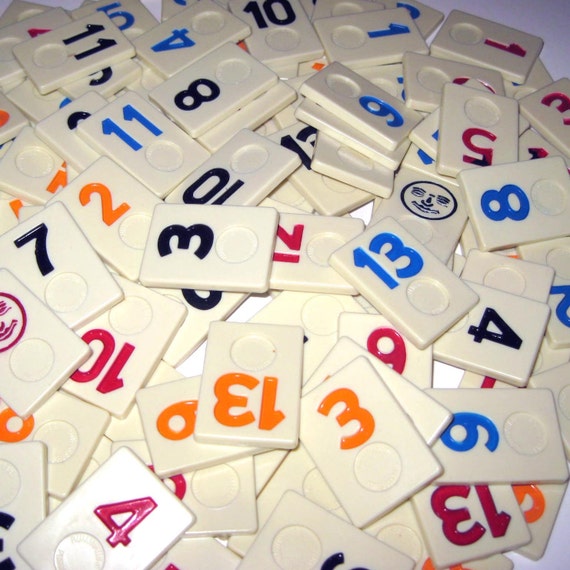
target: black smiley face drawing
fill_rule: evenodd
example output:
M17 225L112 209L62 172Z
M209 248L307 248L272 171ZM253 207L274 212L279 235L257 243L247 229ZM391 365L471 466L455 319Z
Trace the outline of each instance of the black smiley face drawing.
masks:
M424 219L433 220L442 220L448 218L454 214L457 208L457 201L455 197L448 189L441 185L430 181L414 181L403 188L400 195L403 205L413 214Z

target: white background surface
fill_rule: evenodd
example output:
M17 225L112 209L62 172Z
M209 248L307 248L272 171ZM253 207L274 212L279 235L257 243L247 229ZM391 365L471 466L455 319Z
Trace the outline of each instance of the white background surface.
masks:
M570 76L570 0L422 0L426 4L447 14L453 9L459 9L521 30L542 37L545 43L541 58L554 80ZM567 493L546 553L541 560L534 562L515 554L508 555L514 562L516 570L570 570L570 493ZM460 377L460 373L446 366L436 365L434 378L435 386L455 386ZM188 375L200 373L204 350L202 346L179 370ZM246 303L232 319L244 320L266 301L260 300ZM81 0L36 0L37 3L73 9L81 4ZM160 16L160 0L142 0L158 19ZM0 14L9 3L9 0L0 0ZM464 570L468 570L469 566L465 565Z

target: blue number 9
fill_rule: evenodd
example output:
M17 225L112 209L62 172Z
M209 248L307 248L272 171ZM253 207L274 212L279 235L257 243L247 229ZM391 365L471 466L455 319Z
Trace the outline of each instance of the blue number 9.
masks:
M391 116L392 118L387 121L387 125L391 127L399 127L404 124L404 120L402 116L392 105L377 97L368 95L363 95L359 100L360 105L367 111L372 114L382 117L386 117Z
M467 412L460 412L455 414L452 422L446 429L441 436L442 442L449 448L455 451L462 452L471 450L477 443L479 436L478 427L481 426L487 433L487 439L485 446L492 452L497 449L499 442L499 433L494 423L487 417L477 413ZM461 440L454 438L451 432L455 426L462 426L465 430L465 437Z

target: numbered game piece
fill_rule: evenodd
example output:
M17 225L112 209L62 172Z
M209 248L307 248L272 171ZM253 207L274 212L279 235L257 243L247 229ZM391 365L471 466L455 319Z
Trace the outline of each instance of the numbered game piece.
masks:
M326 216L315 216L304 214L282 214L280 215L270 280L270 289L342 294L356 294L356 290L327 264L331 253L361 233L365 224L358 218L345 218Z
M531 124L536 131L566 155L570 157L570 139L567 127L570 122L567 112L570 108L570 79L563 78L521 99L520 104L521 113Z
M102 346L87 363L75 371L64 385L63 389L108 411L119 418L125 417L134 403L136 391L143 386L158 364L169 343L182 323L186 313L185 307L177 301L159 294L121 277L117 276L117 280L124 293L124 300L78 330L83 340L92 346Z
M394 181L394 191L391 197L381 201L372 218L372 222L376 223L385 217L392 217L407 230L443 263L447 263L456 248L467 219L467 212L458 188L453 184L443 184L434 178L427 176L420 178L411 170L401 168Z
M207 0L193 3L177 14L175 20L170 19L161 23L138 37L133 41L138 57L164 78L171 77L184 68L228 42L239 42L249 35L251 31L248 25L212 0Z
M136 398L144 433L152 459L155 472L162 477L168 477L196 469L201 469L225 463L232 460L250 455L259 449L245 446L215 445L197 442L193 437L200 386L200 377L192 377L144 388L138 391Z
M368 137L374 138L389 150L393 151L403 142L412 128L420 122L421 116L417 112L407 108L403 103L339 62L334 62L305 81L301 87L300 93L319 105L334 113L340 118L350 123Z
M474 282L510 293L545 303L547 302L554 276L554 270L547 266L493 253L470 250L461 276L464 280Z
M57 390L74 369L86 361L90 354L90 350L82 340L59 319L20 281L6 269L1 269L0 274L1 285L0 300L0 335L1 375L0 396L18 415L26 417L37 409Z
M275 450L264 451L253 456L254 462L256 496L258 496L281 464L286 456L289 454L289 450L273 449Z
M532 537L511 485L481 485L459 484L430 486L421 491L411 499L423 532L433 565L439 568L446 568L516 548L528 543Z
M8 26L14 23L19 22L51 9L49 6L23 0L13 0L6 8L3 12L0 18L0 27Z
M567 488L567 484L530 484L526 485L514 485L513 489L520 505L532 536L531 542L519 548L516 552L532 560L539 560L544 555L561 505Z
M351 338L399 374L403 376L419 388L424 389L432 386L432 347L429 346L422 350L418 349L401 334L393 326L386 318L380 315L352 313L344 312L339 317L339 337L345 336Z
M55 90L66 83L78 79L112 64L134 57L135 53L134 47L126 37L109 19L105 14L97 13L64 25L14 46L13 51L14 55L40 93L45 94Z
M48 9L43 5L43 10L29 17L22 20L16 19L11 24L7 24L1 28L0 35L0 40L3 46L3 56L2 67L0 71L0 84L3 87L23 80L26 75L24 71L12 53L13 47L42 33L56 28L71 22L72 21L70 17L63 8L54 8Z
M366 67L358 69L358 73L374 84L378 86L392 95L405 101L405 91L403 87L404 83L403 72L403 68L401 63Z
M156 26L158 22L145 5L138 0L121 0L118 2L108 2L108 0L100 0L86 4L76 9L71 12L73 19L79 19L97 12L104 12L111 20L125 35L130 41L147 31Z
M16 106L2 93L0 93L0 145L1 145L15 138L23 128L29 124L28 120Z
M247 104L276 84L279 78L276 74L235 44L227 43L206 55L169 78L150 92L149 97L155 103L179 126L193 138L197 138Z
M528 482L563 483L568 479L568 468L557 420L553 395L548 389L540 390L432 389L427 392L454 413L454 419L441 436L439 441L432 446L433 451L444 467L444 471L437 483L524 483Z
M79 225L102 258L119 273L132 280L138 279L139 271L154 206L162 201L108 157L101 157L60 191L49 203L62 202Z
M392 218L386 218L369 227L359 236L332 254L328 262L367 299L377 310L383 314L418 348L425 348L466 314L477 303L477 295L439 260ZM407 259L405 267L394 268L398 259ZM392 266L389 272L382 266L387 264L385 256ZM380 253L385 246L389 246L386 253ZM406 285L406 279L412 279Z
M0 199L0 235L18 225L17 208L15 212L15 208L20 207L21 201L17 200Z
M110 273L96 253L67 210L62 204L54 204L45 208L0 237L0 245L3 266L11 270L21 280L61 318L70 328L77 328L96 317L117 303L122 299L122 292Z
M213 322L210 326L199 399L200 403L196 417L195 437L198 442L238 445L253 445L266 448L292 449L297 446L299 433L299 401L302 376L303 330L299 327L245 323ZM235 396L235 385L248 390L247 395ZM236 407L245 409L240 413L236 413Z
M257 568L278 569L289 563L294 555L295 566L303 565L311 568L332 567L346 563L350 567L373 567L380 559L383 565L404 570L411 570L414 565L413 561L403 554L366 534L294 492L289 490L282 498L240 565L243 570ZM304 547L299 550L300 543Z
M437 158L439 133L440 108L438 107L423 119L409 134L409 139L419 148L421 153L425 160L429 159L433 162Z
M508 80L519 83L524 83L543 46L543 39L495 22L490 21L458 10L452 10L437 33L430 46L432 56L469 63L497 70Z
M426 54L430 51L424 39L407 9L403 8L396 8L348 15L343 15L316 20L314 26L329 62L339 62L352 69L375 65L383 65L401 62L405 50Z
M390 169L372 160L366 156L322 133L318 133L310 168L316 172L356 187L383 198L387 198L391 195L394 176Z
M169 203L238 205L243 206L255 206L294 171L301 163L300 159L294 152L248 129L242 129L168 195L165 201Z
M46 517L46 448L41 442L25 442L6 445L0 445L0 470L2 474L2 491L0 495L0 526L3 530L3 538L0 543L1 548L2 563L8 568L27 568L16 548L18 543L38 524Z
M275 207L281 213L305 213L310 214L314 213L314 209L300 192L296 188L294 185L285 179L270 195L270 196L260 203L260 206Z
M58 110L67 102L67 98L58 90L42 96L29 79L25 79L15 87L5 94L24 114L32 123L37 123Z
M441 474L441 466L406 414L366 358L357 358L302 398L301 440L354 525L361 527L370 523L395 507ZM341 428L354 419L359 425L357 430ZM340 427L331 431L335 419ZM345 406L336 410L339 402Z
M403 57L404 80L406 95L406 105L419 111L432 112L441 105L441 97L444 84L449 82L462 85L468 82L478 82L482 87L490 92L501 96L505 95L503 76L497 71L482 67L421 54L409 50Z
M164 554L194 521L194 516L130 450L120 448L106 462L19 545L19 551L25 560L33 566L55 569L62 564L71 564L78 559L91 566L122 568L148 568ZM129 518L119 517L129 513Z
M338 317L343 311L358 312L366 312L353 297L346 295L338 295L283 291L269 303L254 315L248 322L293 325L301 326L304 332L303 367L303 377L305 382L336 342L338 337Z
M135 93L131 92L116 99L105 107L78 124L77 133L100 153L111 158L161 198L165 196L191 172L209 157L209 153L199 144L191 139L154 106Z
M323 47L310 21L298 0L275 0L269 4L261 3L256 0L232 0L229 4L230 11L237 17L248 23L251 28L252 32L244 41L248 51L257 59L272 69L276 70L285 65L296 64L320 58L324 53Z
M378 3L367 0L357 0L349 2L342 0L335 0L321 1L315 0L313 10L309 15L311 22L324 18L368 12L383 9L383 6Z
M279 213L275 209L238 206L187 204L160 204L155 207L141 268L140 281L146 286L244 292L267 292L269 285L269 276ZM198 247L191 252L187 251L194 236L199 238Z
M39 139L30 125L22 128L17 136L10 145L6 153L0 162L0 189L17 198L33 204L43 204L48 201L52 194L67 182L67 175L65 162L46 144Z
M405 2L401 2L398 0L387 0L382 3L388 8L404 7L408 10L414 22L420 31L424 38L428 38L435 29L437 28L444 18L444 13L416 0L409 0Z
M439 361L456 366L521 387L526 385L533 369L549 317L550 310L547 304L473 282L465 282L479 297L479 301L464 318L434 342L434 358Z
M152 570L171 570L174 568L183 568L186 563L191 560L194 567L198 569L204 569L210 567L220 570L236 570L241 560L240 557L231 552L228 548L224 547L219 541L211 537L197 538L187 538L183 537L172 547L159 563L152 567Z
M519 138L519 160L530 160L548 157L549 156L559 156L563 158L570 173L570 157L566 157L562 152L535 131L532 129L527 129Z
M570 194L570 180L565 162L561 157L548 157L540 160L526 161L480 169L463 171L457 176L464 193L471 223L476 234L478 244L483 251L488 251L557 238L568 234L568 198Z
M556 271L548 302L551 309L551 313L546 332L547 338L551 346L555 348L570 348L570 238L559 238L524 245L517 248L519 255L525 260L550 266Z
M377 357L348 337L342 336L337 342L303 386L303 394L307 394L313 389L358 357L362 356L366 358L381 378L412 421L425 442L429 445L433 444L439 437L451 420L451 412L426 394L424 390L416 386L413 382L406 379Z
M83 96L71 102L38 123L35 128L36 135L52 148L60 156L76 170L81 171L85 169L100 156L92 147L78 136L76 132L76 126L80 122L107 105L107 100L99 94L92 92L88 92Z
M439 173L449 176L456 176L462 170L514 162L518 161L518 104L516 100L465 86L448 83L444 85L440 118L437 161L436 169Z

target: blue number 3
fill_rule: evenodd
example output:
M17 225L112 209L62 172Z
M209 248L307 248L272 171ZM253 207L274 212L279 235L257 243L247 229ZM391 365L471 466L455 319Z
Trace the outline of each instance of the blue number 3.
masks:
M360 96L359 102L362 107L371 114L383 117L392 116L386 123L389 127L399 127L404 124L404 120L401 114L391 105L385 101L377 97L368 95Z

